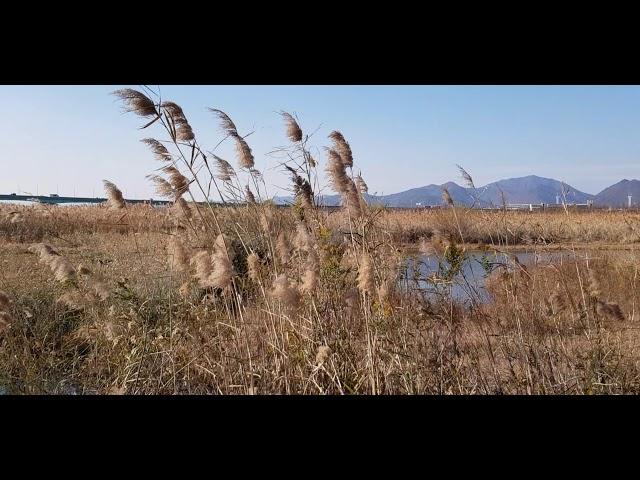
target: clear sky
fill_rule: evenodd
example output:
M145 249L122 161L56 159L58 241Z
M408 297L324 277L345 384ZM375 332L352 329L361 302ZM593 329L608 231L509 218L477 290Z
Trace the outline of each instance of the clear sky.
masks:
M287 179L275 169L276 160L266 155L275 146L287 144L279 110L297 113L303 132L318 130L311 142L319 149L330 143L326 136L331 130L340 129L352 146L356 170L361 170L371 193L393 193L410 188L452 180L461 183L455 164L459 163L470 172L478 186L500 179L534 174L562 180L580 190L593 194L624 178L640 178L640 87L630 86L160 86L163 98L181 105L201 144L211 149L222 139L216 119L205 109L209 106L227 111L242 134L255 131L247 140L268 185L288 185ZM138 86L5 86L0 86L0 104L4 113L0 117L0 193L20 192L84 196L103 196L101 179L110 179L122 189L126 198L157 198L145 176L161 166L139 140L145 137L165 138L159 126L137 130L144 122L133 114L123 114L119 103L109 93L117 88ZM236 166L231 145L222 145L216 152Z

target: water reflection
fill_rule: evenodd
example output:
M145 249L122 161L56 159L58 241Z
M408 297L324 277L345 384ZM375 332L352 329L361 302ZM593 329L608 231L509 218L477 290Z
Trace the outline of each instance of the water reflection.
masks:
M504 253L477 250L465 252L465 259L460 268L455 274L448 277L447 273L451 273L450 264L439 256L419 254L407 259L407 279L412 283L432 297L450 295L454 300L465 303L476 302L489 302L491 298L485 287L485 281L488 275L497 268L513 268L515 260L524 265L542 265L557 264L561 266L562 262L586 255L570 251L555 251L535 252L522 250Z

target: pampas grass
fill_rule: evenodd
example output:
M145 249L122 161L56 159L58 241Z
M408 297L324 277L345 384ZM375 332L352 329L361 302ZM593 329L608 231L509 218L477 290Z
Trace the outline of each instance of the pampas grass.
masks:
M190 258L188 250L181 239L174 235L169 238L167 245L167 251L169 259L169 264L172 269L178 272L187 272L189 269L189 262Z
M86 295L84 295L78 290L73 290L62 295L56 300L56 304L61 308L73 311L79 311L83 310L86 306L88 302Z
M157 140L150 138L145 138L140 141L144 143L149 146L153 154L155 159L160 160L158 161L168 162L172 161L172 156L164 145Z
M345 139L341 132L337 131L334 131L329 134L329 138L333 140L334 148L338 154L344 166L349 168L353 166L353 158L351 149L349 143Z
M368 293L370 294L374 292L374 280L373 267L371 259L369 255L365 253L366 254L362 254L359 260L359 265L357 279L358 288L363 294Z
M125 110L127 112L132 112L142 117L157 116L158 112L154 103L154 102L141 92L131 89L120 89L111 93L123 101Z
M298 200L304 209L309 210L313 209L314 204L313 199L313 191L311 186L308 180L302 178L293 168L286 166L292 175L292 180L294 187L294 193L296 200Z
M302 140L302 131L297 122L293 117L293 116L286 112L281 112L281 116L282 116L285 122L286 128L286 132L287 136L291 142L298 142Z
M226 247L224 238L221 233L216 239L214 247L214 251L212 256L213 262L213 269L210 275L210 283L213 287L222 289L223 290L228 290L231 286L234 272L232 263Z
M74 282L76 278L76 270L70 262L56 251L49 244L37 244L30 247L30 251L38 254L41 262L50 268L53 273L56 280L62 283L69 282Z
M366 183L362 177L359 173L356 177L355 181L358 191L362 194L368 193L368 187Z
M447 188L446 187L442 187L442 199L445 204L450 206L454 206L454 203L452 198Z
M183 141L187 142L195 139L195 136L190 125L187 120L182 108L173 102L167 101L162 103L162 107L170 120L170 124L169 126L171 133L173 139L177 141Z
M247 258L247 265L249 278L254 282L259 283L261 280L261 272L260 259L255 252L251 252Z
M325 363L331 354L332 353L330 347L325 345L322 345L318 347L316 354L315 363L319 366Z
M236 149L236 154L239 164L241 168L250 169L254 167L254 158L251 150L247 143L243 138L236 134L231 136L234 140Z
M217 174L217 178L225 182L231 182L233 177L237 176L236 175L235 171L229 162L215 155L212 155L216 162Z
M254 204L256 203L256 199L254 195L249 186L250 185L246 185L245 188L245 198L248 204Z
M216 115L220 121L220 126L223 132L229 135L237 135L237 129L234 123L226 113L218 109L209 108L207 109Z
M305 293L312 293L317 288L319 275L319 260L318 255L315 250L310 250L305 263L305 269L301 278L300 290Z
M183 197L180 197L175 200L174 206L172 207L172 211L177 212L181 216L188 220L192 218L193 213L191 208L187 202Z
M286 308L293 309L298 308L300 301L300 295L298 291L291 283L285 274L281 274L276 277L273 283L270 295L281 302Z
M343 206L345 206L352 217L359 217L362 213L361 199L356 186L351 178L346 174L345 165L339 153L333 149L327 149L328 155L328 161L326 169L330 184L334 191L338 192L341 197Z
M205 250L201 250L191 257L190 264L195 268L195 272L193 276L197 279L201 288L207 288L212 286L211 284L210 277L213 270L213 266L211 254Z
M188 178L181 174L179 170L171 165L163 168L162 171L168 175L168 181L172 187L175 198L179 198L180 197L189 190L189 182Z
M115 184L107 180L103 180L103 182L108 201L108 206L112 209L118 210L126 208L126 206L122 193Z
M176 193L174 189L170 183L159 175L148 175L147 178L153 182L155 188L155 192L162 197L167 198L176 198Z

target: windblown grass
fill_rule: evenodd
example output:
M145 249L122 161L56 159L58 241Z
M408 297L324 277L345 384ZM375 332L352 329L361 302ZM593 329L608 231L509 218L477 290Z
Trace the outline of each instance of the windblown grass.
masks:
M139 92L124 90L117 93L126 110L143 118L146 128L156 128L171 140L144 139L154 157L167 165L150 180L175 204L168 208L124 204L122 192L111 182L106 183L109 205L88 207L0 206L0 387L12 393L182 394L547 394L638 393L640 386L637 251L598 251L552 265L521 265L516 259L488 267L486 283L491 299L487 303L471 291L465 301L453 300L450 287L463 273L470 243L481 243L484 250L503 250L512 245L525 245L534 250L550 244L636 244L640 216L624 213L589 212L535 213L470 211L453 206L439 211L392 211L366 205L361 195L368 190L364 178L352 172L358 158L342 133L332 131L326 162L332 188L342 196L344 209L327 211L314 204L320 160L311 157L307 136L297 118L283 112L283 133L289 140L284 167L291 176L296 202L290 209L276 208L260 195L260 178L251 149L228 114L212 108L225 138L237 145L237 167L202 148L182 109L175 102L158 102ZM427 278L405 261L416 246L438 257L442 269ZM192 193L211 184L227 207L193 203ZM436 285L439 295L429 295L419 286L425 282Z

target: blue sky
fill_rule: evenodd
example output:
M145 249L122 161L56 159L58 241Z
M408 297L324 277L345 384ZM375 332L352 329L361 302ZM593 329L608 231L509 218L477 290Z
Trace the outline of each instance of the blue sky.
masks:
M455 164L460 163L470 172L478 186L500 179L532 174L559 179L592 194L624 178L640 178L640 87L630 86L185 86L160 86L164 99L170 99L181 105L201 144L210 149L222 139L216 120L205 107L219 108L229 113L242 135L254 131L247 139L268 185L287 186L287 178L275 168L276 160L265 155L275 146L287 144L278 110L296 112L305 133L319 129L311 142L319 149L330 143L326 137L331 130L340 129L352 146L356 166L369 185L370 192L393 193L410 188L453 180L461 183ZM132 114L125 114L110 92L117 88L134 86L4 86L0 86L0 101L4 113L0 118L1 172L0 193L23 192L46 194L102 196L101 179L110 179L122 189L128 199L156 196L145 176L160 166L139 140L148 136L165 139L157 125L143 131L136 129L144 123ZM236 165L231 145L224 145L216 152ZM272 187L269 193L283 193Z

